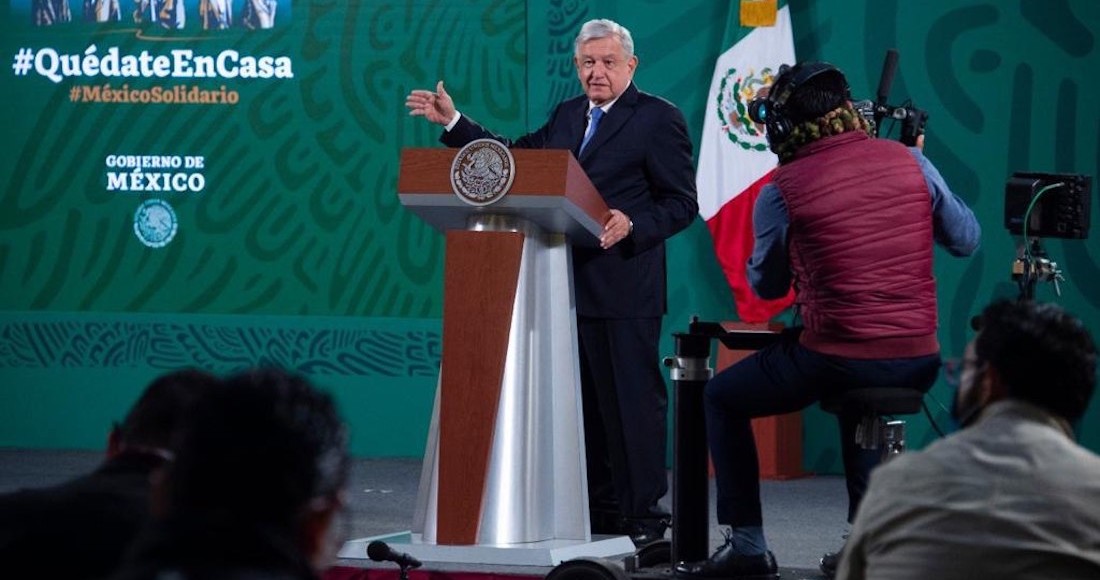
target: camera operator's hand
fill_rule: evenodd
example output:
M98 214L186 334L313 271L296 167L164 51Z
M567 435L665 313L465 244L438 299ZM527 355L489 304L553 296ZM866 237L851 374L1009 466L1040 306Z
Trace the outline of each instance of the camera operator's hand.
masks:
M915 145L919 150L923 151L925 140L925 134L920 134L922 135L917 136L916 140Z

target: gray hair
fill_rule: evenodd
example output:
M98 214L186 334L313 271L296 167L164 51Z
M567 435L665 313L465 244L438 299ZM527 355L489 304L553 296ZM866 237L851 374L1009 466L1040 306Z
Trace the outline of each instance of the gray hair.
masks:
M621 25L609 19L594 19L583 24L575 41L575 55L579 55L581 46L589 41L613 36L618 38L621 44L627 60L634 56L634 43L630 31Z

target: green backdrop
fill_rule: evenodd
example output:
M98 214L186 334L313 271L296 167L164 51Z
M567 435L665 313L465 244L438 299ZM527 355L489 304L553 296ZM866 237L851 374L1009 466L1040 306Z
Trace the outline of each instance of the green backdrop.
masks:
M423 448L439 366L443 244L441 236L400 207L395 191L400 149L437 145L438 127L405 115L404 95L443 79L462 111L507 135L538 128L553 104L580 91L571 65L572 39L581 22L596 17L615 18L633 31L641 63L635 81L644 90L665 96L682 108L698 141L712 70L736 4L711 0L532 0L280 2L272 28L204 30L193 1L182 29L134 21L130 0L123 0L119 22L87 22L75 0L71 21L36 26L30 0L0 5L0 53L12 63L0 73L0 121L5 127L0 176L0 446L97 448L147 380L168 369L194 365L222 373L265 362L296 368L336 394L353 429L353 451L360 456L418 456ZM1084 0L864 2L797 0L790 2L798 58L828 60L845 70L856 96L872 97L888 47L902 55L890 102L910 100L930 113L926 151L961 197L974 208L984 228L983 248L967 261L936 254L944 356L958 355L969 338L967 320L993 297L1017 295L1009 274L1017 243L1002 226L1004 179L1018 169L1096 174L1100 158L1100 114L1089 96L1098 93L1100 3ZM701 220L669 243L669 307L665 334L685 329L689 318L733 319L732 303ZM1100 254L1094 234L1091 240L1044 242L1068 278L1060 298L1044 284L1038 298L1061 303L1095 329L1100 318ZM832 418L812 407L804 413L804 467L824 473L839 469ZM1100 449L1100 407L1095 402L1081 429L1085 445ZM924 417L912 417L909 437L918 448L935 437ZM947 405L951 389L938 383L933 398ZM932 402L935 417L943 425L947 415ZM1095 190L1091 221L1100 219Z

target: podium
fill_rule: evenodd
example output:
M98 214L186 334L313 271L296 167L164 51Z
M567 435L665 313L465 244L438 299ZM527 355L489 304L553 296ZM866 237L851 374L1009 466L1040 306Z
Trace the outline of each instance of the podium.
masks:
M446 235L442 360L440 378L425 452L411 542L399 548L423 560L500 564L552 565L577 556L606 556L634 551L627 536L593 538L590 534L575 303L572 281L570 244L596 245L609 209L568 150L513 150L511 188L495 202L477 206L459 196L452 179L459 149L407 149L402 152L398 191L401 204Z

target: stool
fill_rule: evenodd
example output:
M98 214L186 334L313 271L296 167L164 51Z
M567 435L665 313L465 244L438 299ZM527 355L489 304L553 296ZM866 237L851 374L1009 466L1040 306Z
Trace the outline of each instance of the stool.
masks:
M821 408L828 413L839 415L850 412L860 415L861 419L856 431L855 442L864 449L871 450L881 448L884 460L905 450L904 420L885 420L884 416L906 415L918 413L921 409L924 392L914 389L892 388L866 388L849 390L821 400Z

